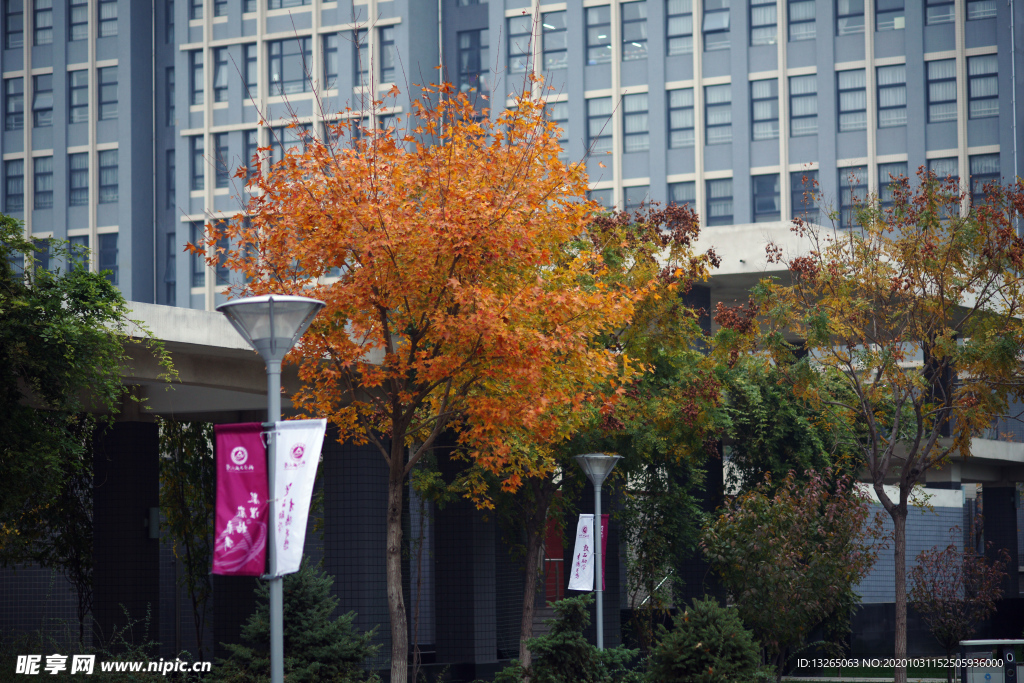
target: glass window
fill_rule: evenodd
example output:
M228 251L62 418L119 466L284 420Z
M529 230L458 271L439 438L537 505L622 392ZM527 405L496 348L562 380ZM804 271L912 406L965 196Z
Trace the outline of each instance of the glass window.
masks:
M33 111L34 127L40 128L52 126L53 118L53 74L41 74L33 77Z
M118 35L118 0L99 0L98 6L99 26L99 37L112 37Z
M845 35L859 34L864 32L864 0L836 0L836 35L840 36Z
M586 8L587 40L587 65L610 63L612 54L611 43L611 8L607 5ZM512 63L510 59L510 67Z
M34 0L34 14L33 19L34 41L35 46L53 44L53 0Z
M754 176L751 178L753 195L753 219L755 223L777 221L781 220L780 178L778 174Z
M259 169L258 148L258 129L244 131L244 144L245 142L244 156L245 162L249 171L250 175L255 175Z
M215 187L220 188L227 188L229 185L229 158L228 133L218 133L213 135L213 141L216 155L215 164L216 172Z
M227 8L228 4L227 0L214 0L214 16L227 16Z
M838 169L838 184L840 188L840 228L852 228L856 223L855 211L861 207L867 198L867 172L865 166L842 168Z
M335 89L339 87L337 80L340 73L339 52L341 37L338 33L324 35L323 40L324 64L324 81L326 89ZM248 73L248 50L250 46L246 46L246 65Z
M99 120L117 119L118 115L118 98L117 91L118 79L117 66L98 68L97 73L99 83Z
M865 71L860 69L841 71L837 73L839 113L839 128L840 132L865 130L867 126L866 105L866 86Z
M48 209L53 207L53 156L36 157L33 159L34 175L34 209Z
M669 184L668 189L670 202L680 205L686 205L695 206L696 202L695 182L690 181Z
M709 51L729 48L730 16L730 0L704 0L704 16L703 20L704 50Z
M99 203L116 203L118 200L118 150L104 150L98 152L99 174Z
M382 27L378 29L379 45L380 83L392 83L396 82L396 78L397 56L395 44L395 28L390 26L388 27Z
M218 238L216 246L217 252L217 260L214 271L215 279L215 285L222 286L229 284L229 275L230 271L227 265L228 251L230 247L230 243L227 237L223 237ZM226 227L223 222L219 222L217 227L220 229Z
M68 73L69 88L69 123L88 122L88 71L84 69L82 70L72 71Z
M456 6L462 7L465 6L471 6L479 4L479 0L457 0Z
M510 73L525 73L530 67L530 58L532 38L532 28L533 24L531 15L512 17L508 19L508 64Z
M587 192L587 198L590 200L595 202L605 209L609 211L613 210L613 191L610 189L602 189L600 190L591 190Z
M174 0L166 0L165 5L165 24L166 28L165 35L165 43L174 44Z
M68 236L69 248L69 268L75 270L87 270L89 266L88 262L89 250L89 235Z
M69 0L69 41L75 41L86 40L88 37L88 0Z
M194 50L189 53L190 63L190 105L199 105L204 103L203 50Z
M998 90L998 56L993 54L969 57L967 61L968 71L968 113L970 119L991 117L998 116L999 111Z
M175 126L175 74L173 66L166 69L166 126Z
M69 206L87 206L89 199L89 166L87 153L68 154L69 170Z
M926 0L926 24L931 25L947 23L953 23L955 16L955 4L954 0Z
M195 20L202 19L203 15L203 0L189 0L189 16L190 20Z
M310 37L299 37L269 42L270 90L270 95L283 95L310 91L310 80L307 76L307 65L311 64Z
M199 135L190 137L190 147L191 165L190 169L191 183L191 190L203 190L205 183L204 140L202 135Z
M667 52L668 56L690 54L693 50L693 34L692 0L667 0L666 6L667 46Z
M623 149L625 153L640 152L645 152L649 150L648 108L648 97L647 93L623 95Z
M559 141L563 152L558 156L564 162L567 158L569 139L568 131L569 127L569 111L568 102L564 101L552 102L547 105L549 118L558 125L561 130Z
M668 91L669 121L669 148L678 148L693 147L695 143L694 126L694 94L692 88Z
M944 183L948 181L959 184L959 176L958 159L954 157L950 158L946 158L932 159L928 160L928 170L935 175L936 179Z
M985 185L999 183L1001 179L1000 159L998 154L975 155L969 158L972 203L977 206L985 201Z
M271 128L271 163L277 163L282 161L287 153L292 150L302 151L305 145L305 133L310 130L310 124L301 124L295 127L285 126ZM386 118L382 116L378 116L378 122Z
M622 57L623 61L647 58L647 4L646 0L624 3L620 5L622 20Z
M706 180L707 210L706 226L730 225L733 221L733 199L732 178Z
M789 41L811 40L816 38L816 5L815 0L788 0Z
M368 36L365 30L355 30L353 33L353 49L354 81L357 87L365 87L369 85L369 68L370 64Z
M595 98L587 100L588 138L592 155L603 154L612 150L612 124L610 118L613 112L612 100L609 96L601 98Z
M818 170L803 170L790 173L791 201L791 210L793 218L816 224L820 222L818 203L819 190L818 185Z
M731 143L732 138L731 119L731 84L705 86L705 113L706 145Z
M876 0L876 31L883 31L905 29L905 0Z
M24 0L4 0L5 49L14 49L23 47L24 43Z
M625 211L634 211L639 210L642 206L650 204L650 188L646 185L641 186L632 186L624 188L624 197Z
M928 85L928 122L955 121L957 116L956 107L956 74L955 59L928 61L926 67Z
M542 35L542 63L545 70L559 69L566 68L568 64L567 51L567 34L566 15L565 11L543 13L541 21ZM486 45L487 38L483 39ZM486 29L481 32L486 34Z
M906 88L905 65L877 67L878 111L878 127L882 128L907 125L906 105L907 101Z
M791 129L791 137L817 134L817 75L793 76L789 78Z
M24 159L4 161L5 177L5 213L15 213L24 211L24 196L25 192L24 181Z
M24 126L24 82L22 77L4 79L5 111L5 117L4 128L8 131L21 130Z
M750 42L751 46L762 45L772 45L776 43L777 29L777 16L775 0L750 0Z
M176 306L176 255L177 251L176 236L175 231L170 231L165 234L165 272L164 276L165 292L165 304L171 306Z
M228 95L228 55L226 46L213 49L214 63L213 86L214 102L226 102Z
M258 47L256 44L249 44L244 46L245 74L246 98L252 100L258 97L259 90Z
M269 9L279 9L303 6L310 4L310 0L269 0Z
M475 89L476 93L489 94L489 73L488 69L489 55L489 37L487 28L477 30L458 32L459 56L459 87L462 92L467 92Z
M33 245L37 250L33 257L36 263L36 267L41 270L50 270L50 239L41 239L39 240L33 240Z
M778 80L774 79L751 81L752 131L752 140L776 140L779 136Z
M106 233L98 235L98 242L97 265L100 272L105 274L108 281L112 284L118 285L118 262L117 233Z
M894 202L893 197L893 190L898 187L898 181L907 178L908 165L907 162L895 162L895 163L878 164L878 173L879 201L881 209L887 209L892 207Z
M975 20L987 18L994 18L997 14L997 5L996 0L967 0L967 20Z
M176 151L173 149L166 151L166 189L167 195L166 208L170 209L174 209L176 205L176 158L175 160Z
M191 260L191 272L190 283L191 287L204 287L206 269L205 256L202 254L193 254ZM205 238L205 230L202 222L197 221L190 223L190 243L198 245L201 240Z

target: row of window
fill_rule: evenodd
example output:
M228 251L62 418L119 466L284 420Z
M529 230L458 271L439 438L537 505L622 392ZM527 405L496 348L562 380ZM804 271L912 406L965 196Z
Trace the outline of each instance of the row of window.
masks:
M118 285L118 233L103 233L98 236L98 248L97 252L98 270L103 273L112 284ZM87 255L89 247L89 235L80 235L68 237L68 269L84 269L88 268ZM32 242L37 250L34 256L36 268L48 270L59 265L53 261L51 253L51 243L49 239L37 239Z
M32 125L35 129L53 126L53 74L32 75ZM3 92L4 98L4 129L8 131L21 130L25 124L24 77L4 78ZM68 71L68 123L88 122L89 117L88 105L89 100L89 70ZM116 119L118 115L118 100L117 93L118 77L117 66L96 68L97 80L98 120Z
M33 209L51 209L54 204L54 171L53 156L33 157ZM68 154L68 206L87 206L89 199L89 165L87 153ZM6 213L19 213L25 211L25 161L21 159L4 161L5 184L4 209ZM97 156L99 171L98 203L116 203L118 199L118 149L98 151Z
M25 18L26 4L25 0L4 0L4 49L16 49L24 46ZM32 44L36 46L47 45L54 43L54 0L30 0L33 32ZM89 24L88 0L66 0L68 8L68 41L87 40ZM96 20L100 37L111 37L118 35L118 9L117 0L98 0Z

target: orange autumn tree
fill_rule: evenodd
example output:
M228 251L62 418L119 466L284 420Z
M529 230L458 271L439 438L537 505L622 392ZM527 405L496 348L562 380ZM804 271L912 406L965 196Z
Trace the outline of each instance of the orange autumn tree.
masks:
M453 430L474 462L499 475L511 490L526 476L553 468L541 450L512 449L502 437L510 428L527 429L541 442L554 442L572 430L571 409L592 398L592 387L615 376L621 363L613 353L589 342L598 334L627 324L635 295L602 281L603 263L598 253L565 247L585 233L596 206L584 199L587 180L581 165L565 166L559 159L558 128L544 116L544 102L524 96L494 119L475 110L467 97L446 86L426 88L407 122L409 134L399 139L394 130L361 129L355 140L347 140L348 124L333 127L325 142L308 136L302 149L293 150L267 172L238 171L253 191L245 211L224 226L210 227L197 252L211 254L247 277L234 295L303 294L327 303L289 359L298 364L303 387L292 400L308 415L325 416L339 429L339 439L374 444L389 467L386 566L392 645L391 681L407 681L408 629L402 590L402 508L406 478L443 431ZM226 237L232 247L215 254Z

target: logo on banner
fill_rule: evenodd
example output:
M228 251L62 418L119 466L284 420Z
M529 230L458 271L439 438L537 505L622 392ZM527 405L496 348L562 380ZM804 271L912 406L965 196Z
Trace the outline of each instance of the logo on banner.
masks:
M295 460L301 460L304 455L305 451L305 445L300 443L294 446L291 451L291 457Z
M243 447L239 446L232 450L230 457L233 463L237 465L243 465L247 461L248 455L247 450Z
M254 465L248 462L248 450L242 446L237 446L230 451L229 458L232 464L225 464L226 471L231 472L251 472L255 471Z
M588 534L588 528L585 524L582 528L582 535L585 536Z

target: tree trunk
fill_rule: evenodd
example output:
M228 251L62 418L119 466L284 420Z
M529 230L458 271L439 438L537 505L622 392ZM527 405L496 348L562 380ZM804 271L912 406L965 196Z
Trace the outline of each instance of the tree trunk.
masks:
M907 651L907 604L906 581L906 531L907 509L905 503L901 503L889 511L894 523L894 577L895 599L895 656L897 663L905 660ZM907 669L903 666L896 666L894 673L894 683L907 683Z
M386 565L387 579L387 592L391 629L392 644L391 653L391 683L407 683L408 675L408 634L407 617L402 588L402 542L403 536L402 521L404 486L404 468L405 464L404 451L400 448L397 453L392 451L388 490Z
M521 620L519 660L523 667L530 667L532 660L532 655L527 646L527 641L532 637L537 585L539 574L539 565L543 552L546 528L546 524L530 525L527 529L527 542L525 564L525 581Z

